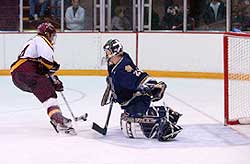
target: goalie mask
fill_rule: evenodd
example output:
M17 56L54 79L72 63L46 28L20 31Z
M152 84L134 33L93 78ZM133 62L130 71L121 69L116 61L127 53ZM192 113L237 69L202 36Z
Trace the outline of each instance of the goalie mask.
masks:
M115 55L119 54L119 53L123 52L123 47L121 43L120 44L119 40L115 39L111 39L107 41L103 47L104 50L106 54L106 58L108 59Z
M53 44L55 44L56 36L56 31L55 27L50 23L46 22L45 23L41 23L37 28L37 31L38 35L41 35L45 37Z

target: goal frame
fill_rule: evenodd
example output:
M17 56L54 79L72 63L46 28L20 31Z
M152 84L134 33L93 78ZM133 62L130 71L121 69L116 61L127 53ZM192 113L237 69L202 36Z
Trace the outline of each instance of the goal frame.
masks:
M226 33L225 33L223 38L224 52L224 125L229 125L246 124L250 124L250 118L243 119L242 121L239 121L240 118L235 120L230 120L229 115L229 108L230 110L229 103L229 67L228 63L229 55L228 51L229 45L229 37L246 37L250 39L250 34L241 33L237 33L230 32Z

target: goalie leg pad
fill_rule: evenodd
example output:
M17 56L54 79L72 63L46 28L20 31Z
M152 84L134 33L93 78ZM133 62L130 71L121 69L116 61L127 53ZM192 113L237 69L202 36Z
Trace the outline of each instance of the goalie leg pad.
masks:
M168 120L167 117L150 116L136 117L132 117L127 113L122 113L121 116L120 125L121 123L121 129L124 135L130 138L156 138L160 141L165 141L173 139L180 133L182 129L180 126L176 125Z
M142 131L141 127L139 123L132 122L123 120L121 120L121 129L124 135L129 138L145 138L145 137Z
M121 124L121 129L124 135L130 138L155 138L156 134L158 130L158 126L159 118L157 117L146 117L148 116L140 117L132 117L127 113L122 113L121 115L120 126Z
M180 133L182 129L181 127L170 122L165 119L162 119L159 125L158 131L157 134L157 139L160 141L167 141L173 139Z
M182 114L175 111L171 108L169 107L167 107L167 108L169 115L169 121L174 124L176 125L179 119L182 115Z
M152 106L154 107L150 107L147 112L148 115L152 115L162 117L168 117L169 121L174 124L176 125L179 119L182 115L182 114L178 112L173 110L172 108L163 106Z

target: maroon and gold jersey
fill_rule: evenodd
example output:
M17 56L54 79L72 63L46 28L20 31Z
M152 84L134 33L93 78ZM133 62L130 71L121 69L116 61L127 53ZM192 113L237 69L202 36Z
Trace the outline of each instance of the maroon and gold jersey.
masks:
M26 70L23 71L36 71L37 68L38 70L38 67L36 66L38 63L43 65L43 66L49 70L53 67L54 62L54 58L53 53L54 55L54 49L52 43L45 37L41 35L36 35L36 36L32 38L28 41L26 43L23 47L23 48L19 54L17 61L16 61L11 65L11 69L10 71L12 72L21 66Z

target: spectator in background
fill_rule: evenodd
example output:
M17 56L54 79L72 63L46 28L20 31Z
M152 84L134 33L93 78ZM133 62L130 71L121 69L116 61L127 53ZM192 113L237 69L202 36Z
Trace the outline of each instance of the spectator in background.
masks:
M234 13L236 14L231 15L233 16L232 19L233 23L232 21L232 26L233 28L237 28L244 31L245 29L246 31L247 26L247 22L250 21L250 19L246 16L244 11L240 10L238 10Z
M237 28L241 30L242 31L249 31L250 29L250 0L241 0L237 2L237 5L235 5L232 11L232 28Z
M182 14L180 12L179 6L177 5L172 5L174 6L170 6L166 9L165 14L163 18L163 24L162 22L164 29L169 30L177 30L182 29L182 20L183 22Z
M166 0L164 1L165 11L167 10L169 6L173 6L174 5L174 1L172 0Z
M40 7L39 16L42 21L44 18L45 12L47 8L48 4L48 0L29 0L29 4L30 8L29 13L29 20L38 20L38 16L35 10L37 5L41 6Z
M85 9L79 5L79 0L72 0L72 6L68 7L66 11L65 16L66 25L67 29L72 30L83 30L84 28Z
M51 0L51 4L50 2L51 8L51 14L52 18L59 18L61 15L61 0ZM71 1L69 0L64 0L64 9L66 9L71 5Z
M209 2L208 4L205 11L204 16L203 16L205 24L208 25L212 23L213 23L224 20L225 18L226 13L225 6L223 2L218 0L211 0L210 4Z
M125 16L124 14L125 12L125 8L119 6L115 8L115 16L113 17L111 22L112 26L112 30L130 30L131 28L129 21Z

